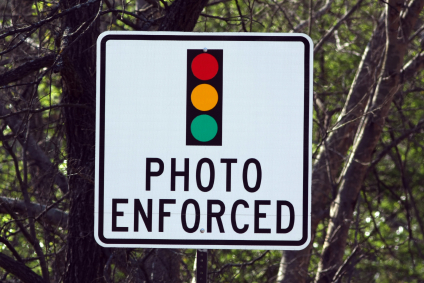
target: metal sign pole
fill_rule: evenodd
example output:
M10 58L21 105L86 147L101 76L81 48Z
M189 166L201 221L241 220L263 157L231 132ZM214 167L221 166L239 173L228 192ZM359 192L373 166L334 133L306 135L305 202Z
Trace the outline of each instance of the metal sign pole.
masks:
M207 249L198 249L197 252L197 262L196 266L197 276L197 282L195 283L207 283L207 268L208 256Z

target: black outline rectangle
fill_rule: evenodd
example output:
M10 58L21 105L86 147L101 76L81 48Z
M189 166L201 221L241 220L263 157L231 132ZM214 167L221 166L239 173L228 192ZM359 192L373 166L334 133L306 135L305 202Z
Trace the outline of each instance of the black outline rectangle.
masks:
M211 80L203 81L195 77L191 69L191 63L196 55L204 53L203 49L187 49L187 82L186 113L186 146L222 146L222 120L223 98L223 94L222 90L223 86L223 49L210 49L206 52L214 56L218 63L218 72ZM218 130L215 137L211 140L207 142L202 142L195 139L191 133L191 123L196 116L206 114L212 116L218 124ZM191 95L194 88L198 85L203 83L212 85L218 93L218 101L214 108L208 111L201 111L194 107L191 101Z
M308 194L309 154L308 142L309 140L309 129L310 69L311 65L310 58L310 43L305 37L299 36L257 36L241 35L239 36L229 35L149 35L116 34L103 37L100 44L100 132L99 159L99 189L98 238L105 244L148 245L191 245L194 249L196 245L209 246L215 245L230 246L302 246L308 239L308 222L309 208L308 204L309 198ZM157 40L166 41L170 40L175 41L276 41L301 42L305 45L304 62L304 132L303 169L303 209L302 238L298 241L278 241L272 240L268 241L260 240L179 240L172 239L170 240L156 239L109 239L103 236L103 219L104 209L103 205L104 197L104 153L105 131L105 84L106 62L106 44L108 40Z

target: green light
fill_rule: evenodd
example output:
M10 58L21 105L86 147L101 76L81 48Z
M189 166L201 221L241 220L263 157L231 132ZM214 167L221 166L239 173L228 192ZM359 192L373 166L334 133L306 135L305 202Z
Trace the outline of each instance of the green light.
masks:
M193 120L191 124L191 132L194 138L201 142L207 142L213 139L216 135L218 130L218 126L216 121L215 120L215 119L208 115L203 114L205 115L200 115L198 116L194 119Z

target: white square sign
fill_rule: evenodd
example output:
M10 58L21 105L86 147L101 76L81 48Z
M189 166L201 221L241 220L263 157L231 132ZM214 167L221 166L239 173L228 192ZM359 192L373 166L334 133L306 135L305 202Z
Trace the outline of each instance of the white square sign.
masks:
M138 247L216 249L275 249L300 250L310 242L310 213L312 106L312 77L313 51L311 39L303 34L201 33L131 32L105 32L97 40L97 83L95 235L98 244L107 247Z

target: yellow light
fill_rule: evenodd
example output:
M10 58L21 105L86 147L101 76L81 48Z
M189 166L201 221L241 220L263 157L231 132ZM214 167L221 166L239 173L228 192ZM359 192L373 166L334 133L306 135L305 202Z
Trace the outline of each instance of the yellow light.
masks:
M191 100L192 102L194 107L201 111L208 111L214 108L216 105L218 101L218 94L215 88L212 86L208 84L201 84L199 85L193 89L191 96Z

